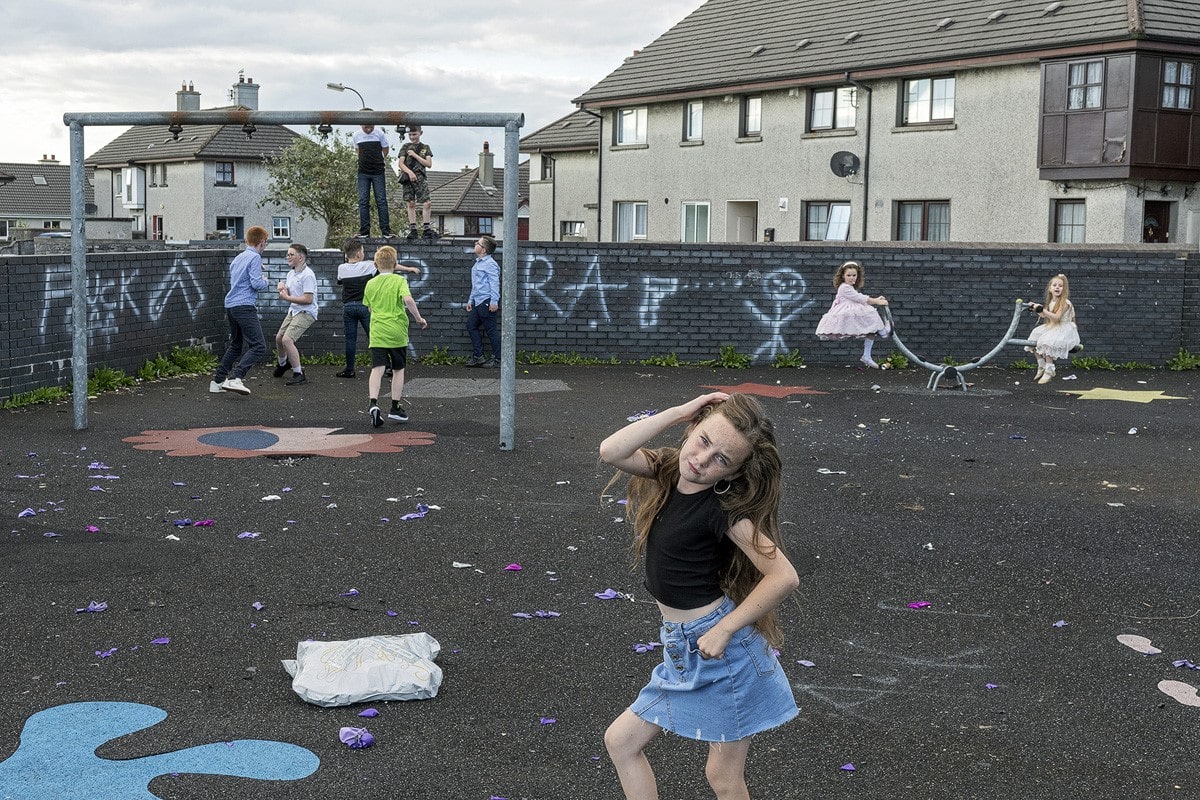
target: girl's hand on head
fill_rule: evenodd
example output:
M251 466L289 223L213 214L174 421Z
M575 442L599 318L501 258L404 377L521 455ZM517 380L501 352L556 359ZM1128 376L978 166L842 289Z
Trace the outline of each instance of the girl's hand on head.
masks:
M714 405L726 401L729 397L728 393L718 391L699 396L685 405L686 415L689 419L693 417L709 405Z

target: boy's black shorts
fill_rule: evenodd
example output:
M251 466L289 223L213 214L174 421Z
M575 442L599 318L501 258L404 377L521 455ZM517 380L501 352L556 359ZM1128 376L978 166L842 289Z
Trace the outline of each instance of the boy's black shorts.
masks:
M405 369L406 363L406 347L388 348L381 348L371 347L370 350L372 368L381 367L390 367L395 371Z

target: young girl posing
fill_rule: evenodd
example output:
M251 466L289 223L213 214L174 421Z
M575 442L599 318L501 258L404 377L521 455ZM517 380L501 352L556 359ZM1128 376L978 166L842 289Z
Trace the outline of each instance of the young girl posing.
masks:
M847 261L840 266L834 275L835 298L830 310L821 318L815 333L821 340L836 340L859 337L865 341L861 362L871 368L880 368L871 355L875 335L885 338L890 334L890 329L872 306L887 306L889 301L883 296L871 297L858 291L865 281L865 271L857 261Z
M772 426L758 401L747 395L714 392L637 421L609 436L600 446L600 459L630 475L627 515L635 530L635 553L645 556L646 588L657 601L662 617L663 660L635 701L607 729L604 740L628 800L657 800L655 777L644 752L662 730L710 743L705 776L719 800L749 800L743 769L753 735L788 721L799 713L789 683L772 648L782 644L776 606L799 586L797 573L781 549L778 515L782 481L781 462ZM677 424L687 425L680 447L645 448L652 439Z
M1048 383L1055 375L1054 360L1068 357L1070 352L1080 341L1076 324L1074 308L1069 298L1069 284L1065 275L1060 273L1050 280L1046 289L1044 303L1039 306L1035 304L1030 307L1043 322L1032 330L1028 338L1035 343L1034 347L1025 347L1026 351L1035 353L1039 365L1035 378L1040 384Z

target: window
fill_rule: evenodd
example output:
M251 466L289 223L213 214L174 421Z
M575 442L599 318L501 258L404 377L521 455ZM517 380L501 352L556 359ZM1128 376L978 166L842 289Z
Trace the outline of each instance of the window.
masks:
M234 185L235 175L233 162L217 162L216 167L216 183L219 185Z
M685 104L684 125L683 137L685 141L703 141L703 101L690 101Z
M562 237L582 237L586 236L584 221L567 221L565 220L560 222L560 231Z
M809 241L835 240L844 241L848 239L850 216L850 205L846 202L811 202L806 205L805 239Z
M243 218L239 217L216 217L216 231L220 234L225 234L230 238L236 240L240 240L244 238L244 227Z
M955 78L950 77L925 79L905 80L903 92L902 124L906 125L948 122L954 119Z
M541 164L540 175L541 180L549 181L554 179L554 173L555 161L551 156L543 154L540 159Z
M617 202L616 207L617 241L645 240L647 236L647 218L648 204L644 202Z
M162 163L164 164L159 165L159 185L164 187L168 185L167 178L167 163Z
M900 241L949 241L950 206L948 201L911 201L897 203L897 220L896 239Z
M489 216L468 216L464 218L464 234L469 236L488 235L493 234L493 218Z
M154 240L162 240L165 238L164 225L164 218L160 215L153 215L151 218L151 234L150 238Z
M150 169L149 186L158 186L158 164L151 164Z
M9 239L9 221L7 220L0 219L0 239Z
M762 96L743 96L741 103L739 133L740 137L747 138L761 136L761 110Z
M681 242L699 242L703 243L709 241L709 203L685 202L682 205L682 223Z
M1163 80L1162 109L1171 109L1190 110L1193 106L1194 78L1195 67L1193 62L1175 61L1164 61Z
M843 87L836 89L814 90L810 96L810 111L809 130L851 129L855 127L856 117L855 103L856 93L854 87Z
M647 144L647 107L631 108L618 109L616 113L617 124L616 129L616 145Z
M291 218L286 216L274 216L272 219L272 237L278 239L291 239L290 227L291 223Z
M1053 241L1060 243L1085 243L1086 215L1085 200L1058 200L1054 202Z
M1069 65L1068 76L1068 109L1075 110L1100 108L1102 101L1103 77L1103 61L1092 61L1073 64Z

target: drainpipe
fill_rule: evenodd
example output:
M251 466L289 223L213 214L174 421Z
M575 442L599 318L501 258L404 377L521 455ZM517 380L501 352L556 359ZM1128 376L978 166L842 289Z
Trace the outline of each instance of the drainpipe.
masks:
M869 183L870 171L869 166L872 123L872 92L871 87L851 78L850 70L845 72L845 80L856 88L866 93L867 103L866 136L862 163L863 185L863 198L864 204L862 226L862 241L867 242L867 222L869 211Z
M541 150L543 159L550 159L551 165L552 184L551 189L551 221L552 225L551 236L551 242L558 241L556 210L557 180L556 160L550 155Z
M602 220L602 189L603 167L603 145L604 137L603 126L604 122L603 115L585 108L581 110L599 120L599 130L597 144L598 170L597 179L596 240L598 244L601 240Z

